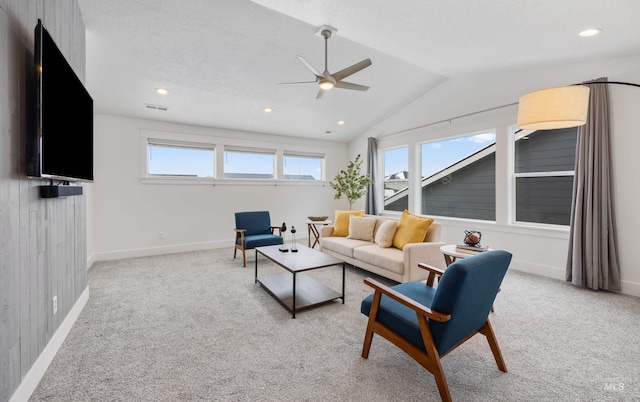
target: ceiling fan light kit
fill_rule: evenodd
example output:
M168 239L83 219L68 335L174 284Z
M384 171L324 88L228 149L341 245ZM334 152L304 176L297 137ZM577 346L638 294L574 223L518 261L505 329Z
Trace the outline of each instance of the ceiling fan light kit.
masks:
M336 83L335 84L335 80L332 81L331 79L324 79L319 81L319 87L324 90L328 90L334 87Z
M321 72L317 69L302 56L297 56L298 60L315 76L315 81L293 82L281 83L284 84L295 84L316 83L320 86L316 99L320 98L327 91L333 88L339 88L352 90L365 91L370 87L348 82L342 80L358 72L372 64L370 59L366 59L359 62L335 73L331 74L328 69L328 40L337 29L327 26L323 26L318 31L325 42L325 59L324 72Z

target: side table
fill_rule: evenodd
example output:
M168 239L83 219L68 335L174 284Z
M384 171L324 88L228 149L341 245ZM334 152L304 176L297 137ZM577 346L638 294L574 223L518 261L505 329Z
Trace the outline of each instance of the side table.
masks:
M447 267L454 262L459 258L461 259L470 257L480 253L472 251L467 252L461 251L456 249L456 244L448 244L440 247L440 250L444 256L445 261Z
M332 224L332 220L317 221L313 221L308 219L304 221L308 227L308 246L313 249L319 242L320 234L316 225L320 225L324 226ZM314 239L312 246L311 244L312 234Z

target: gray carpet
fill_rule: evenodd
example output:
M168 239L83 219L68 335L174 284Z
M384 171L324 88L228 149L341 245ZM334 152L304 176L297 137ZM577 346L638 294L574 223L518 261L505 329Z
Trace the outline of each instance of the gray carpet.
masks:
M231 249L205 251L95 263L89 272L90 299L31 399L36 401L439 401L439 396L433 376L385 339L375 336L368 360L360 356L367 318L359 312L360 301L371 291L362 281L369 273L348 267L346 304L335 302L298 313L296 319L254 281L253 252L245 270L240 259L231 259ZM579 289L563 282L509 270L490 316L509 371L499 372L484 337L477 336L445 357L442 362L454 401L640 401L640 298ZM331 268L311 274L338 290L341 282L341 269ZM280 268L260 258L260 272L279 272Z

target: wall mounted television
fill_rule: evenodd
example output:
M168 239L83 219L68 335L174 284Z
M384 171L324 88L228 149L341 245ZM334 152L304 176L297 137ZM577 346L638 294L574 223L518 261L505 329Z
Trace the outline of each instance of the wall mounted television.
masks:
M55 180L59 180L58 184L68 184L68 182L93 182L93 100L81 81L75 73L40 20L39 19L35 29L35 103L34 116L27 143L27 177L50 179L53 186Z

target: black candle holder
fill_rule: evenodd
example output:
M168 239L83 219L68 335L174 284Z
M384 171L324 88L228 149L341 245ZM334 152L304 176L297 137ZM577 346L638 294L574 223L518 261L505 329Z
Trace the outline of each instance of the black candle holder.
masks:
M296 231L295 227L293 225L291 228L292 237L291 246L291 252L298 252L295 235Z
M285 233L287 228L285 222L283 222L281 227L280 230L281 234L283 238L283 242L281 247L279 249L280 252L287 252L290 250L285 246L286 244L286 240Z

